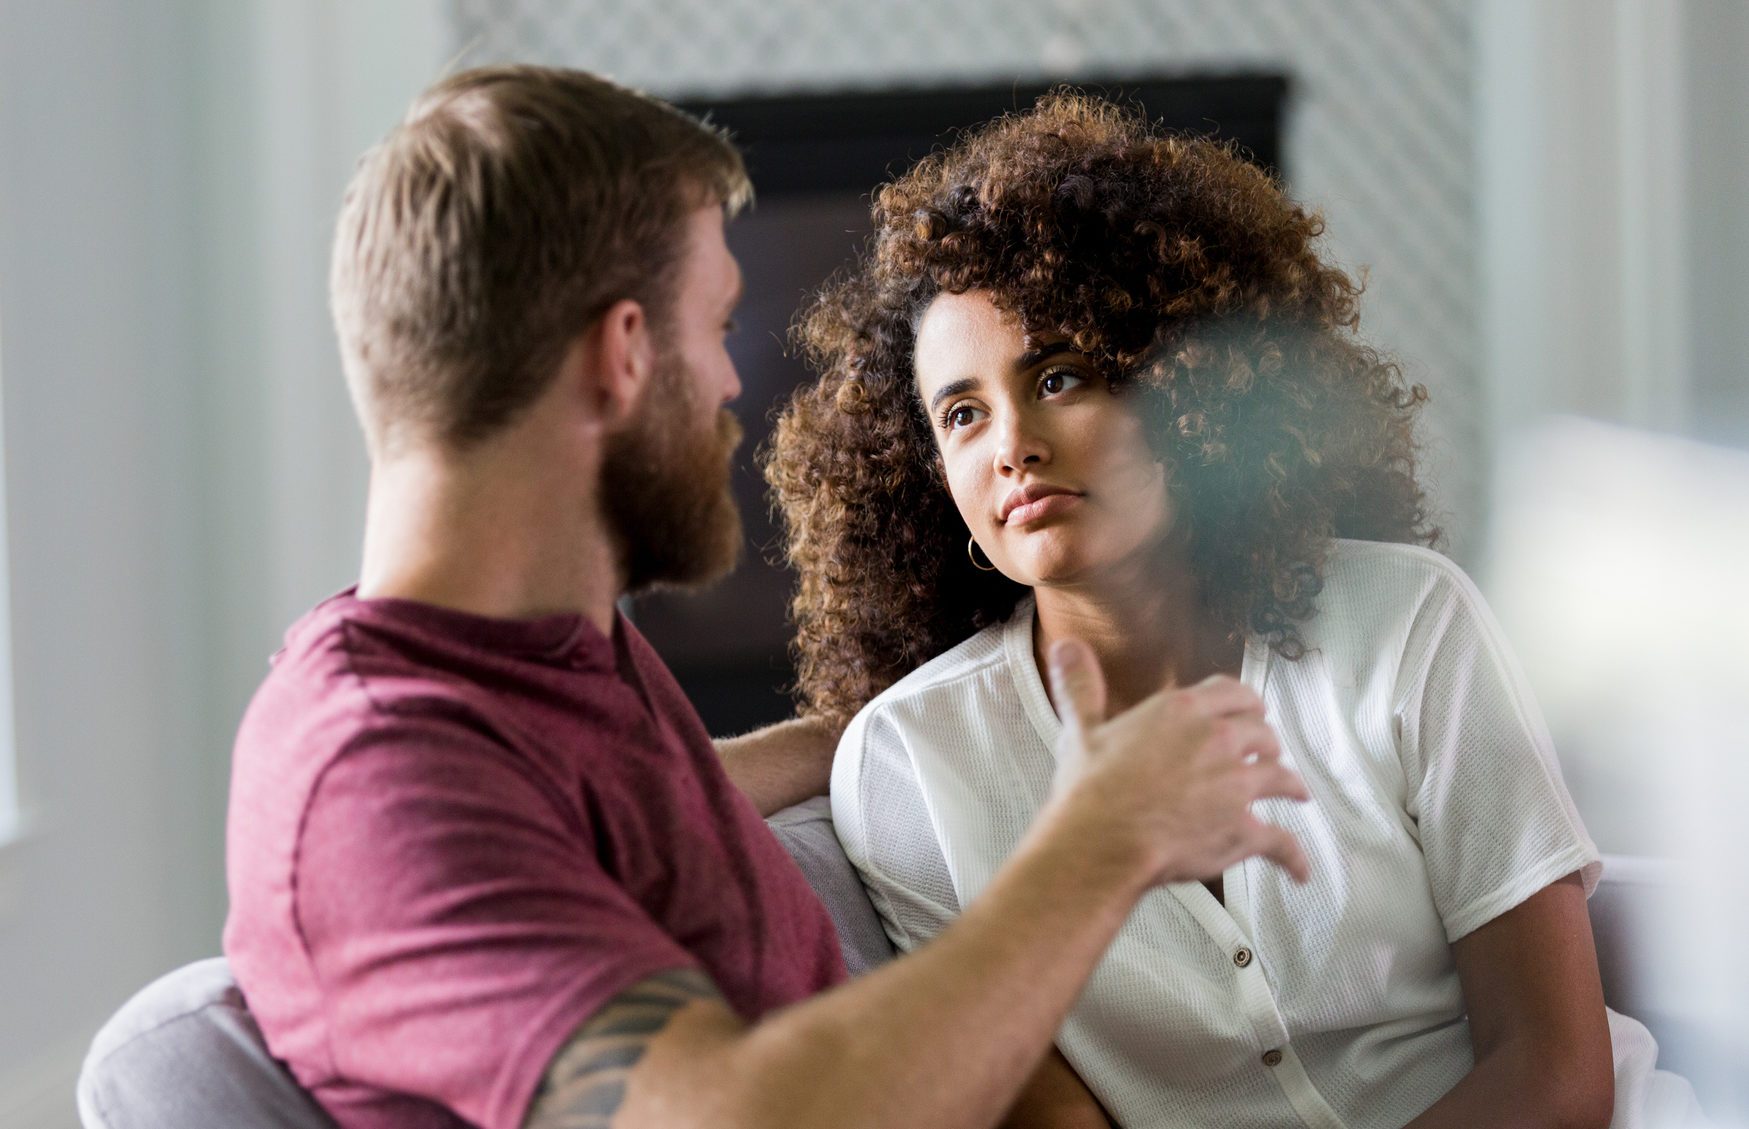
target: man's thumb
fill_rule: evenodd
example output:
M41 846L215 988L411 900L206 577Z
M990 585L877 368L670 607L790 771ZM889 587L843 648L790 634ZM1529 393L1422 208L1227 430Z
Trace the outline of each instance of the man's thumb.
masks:
M1053 642L1047 654L1053 695L1059 715L1066 727L1072 727L1083 732L1103 722L1106 708L1106 689L1102 674L1092 650L1083 640L1066 638Z

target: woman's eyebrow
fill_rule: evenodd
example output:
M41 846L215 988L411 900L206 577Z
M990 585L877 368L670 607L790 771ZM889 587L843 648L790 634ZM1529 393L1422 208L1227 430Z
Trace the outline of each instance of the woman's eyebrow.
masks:
M1027 371L1058 355L1076 352L1068 339L1041 345L1018 355L1013 362L1012 371L1019 373ZM978 379L967 377L944 384L930 399L930 410L932 414L943 399L978 388Z
M930 412L934 412L939 404L946 398L972 390L978 387L979 381L974 378L962 378L943 385L932 397L930 401Z
M1018 372L1030 369L1060 354L1075 351L1067 339L1048 343L1022 353L1015 360L1014 369Z

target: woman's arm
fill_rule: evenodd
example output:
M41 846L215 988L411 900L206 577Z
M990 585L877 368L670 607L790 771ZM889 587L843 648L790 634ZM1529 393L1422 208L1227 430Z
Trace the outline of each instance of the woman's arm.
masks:
M1059 1050L1053 1047L1023 1089L1000 1129L1112 1129L1113 1124L1103 1108Z
M1408 1129L1469 1129L1480 1124L1500 1129L1604 1129L1612 1117L1614 1078L1612 1051L1592 933L1578 873L1554 882L1523 903L1458 940L1453 949L1468 1010L1475 1066L1453 1089L1409 1125Z

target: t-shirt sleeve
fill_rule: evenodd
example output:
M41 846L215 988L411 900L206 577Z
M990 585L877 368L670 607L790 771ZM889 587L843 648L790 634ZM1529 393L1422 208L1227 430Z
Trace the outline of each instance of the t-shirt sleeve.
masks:
M893 725L882 717L865 714L856 719L845 733L834 761L831 789L834 825L847 857L857 871L888 936L897 951L908 953L942 932L960 912L957 895L907 748Z
M1407 785L1407 813L1417 825L1432 892L1449 941L1455 941L1566 875L1580 871L1587 895L1594 889L1602 866L1565 786L1543 719L1490 611L1467 576L1443 561L1411 625L1397 684L1395 713Z
M428 1099L487 1129L516 1129L550 1060L576 1028L621 990L656 972L697 963L656 925L605 870L578 804L555 795L555 786L475 729L435 720L410 720L360 739L326 769L305 811L293 886L297 925L324 1004L333 1070L350 1081Z

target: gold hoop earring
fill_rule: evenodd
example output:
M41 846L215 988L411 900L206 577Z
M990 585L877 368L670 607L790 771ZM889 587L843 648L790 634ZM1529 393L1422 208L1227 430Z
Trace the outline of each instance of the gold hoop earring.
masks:
M977 554L979 548L974 536L968 539L968 555L974 567L982 571L997 571L996 567L993 563L985 564L980 563Z

